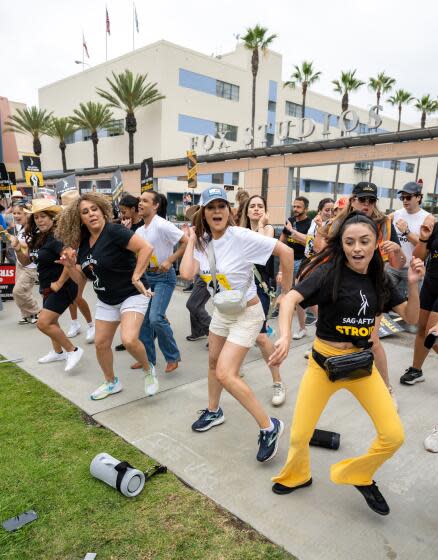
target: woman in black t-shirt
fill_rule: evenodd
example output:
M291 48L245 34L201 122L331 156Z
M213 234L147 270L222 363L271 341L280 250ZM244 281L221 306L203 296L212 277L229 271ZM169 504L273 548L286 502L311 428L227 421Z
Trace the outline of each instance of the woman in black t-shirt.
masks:
M388 390L374 366L370 375L333 381L329 380L324 363L328 357L350 355L368 347L376 317L386 310L393 309L409 324L415 324L418 318L419 308L418 282L424 273L424 266L420 259L413 259L408 272L409 292L408 302L391 284L384 271L383 262L378 249L378 233L375 223L361 213L352 213L341 222L337 232L328 242L327 248L313 259L304 279L281 300L279 322L280 336L270 362L280 364L287 356L290 347L292 317L296 306L319 305L319 313L313 350L299 390L292 423L288 459L280 474L274 478L273 491L278 494L286 494L312 483L310 468L309 443L317 422L330 397L341 388L349 390L369 414L376 428L377 436L368 451L361 456L344 460L331 467L331 478L334 483L354 485L362 493L370 508L382 515L389 514L389 508L373 480L374 473L402 445L404 437L403 428Z
M433 216L428 216L420 228L420 233L419 240L413 252L414 256L428 261L424 280L420 294L420 312L417 332L415 341L413 361L412 366L407 369L400 379L401 384L412 385L425 380L422 371L422 366L430 350L423 345L427 334L431 332L438 332L438 227ZM433 349L438 352L438 347L436 344Z
M73 345L59 325L58 319L75 299L78 291L76 283L70 279L68 272L58 262L63 247L61 242L54 238L54 231L57 218L63 208L46 199L34 199L30 210L24 210L29 216L25 231L25 240L28 247L29 255L20 250L20 241L14 237L12 244L13 248L17 250L17 256L20 262L24 267L32 262L36 262L39 281L39 290L43 297L43 308L38 315L37 328L51 339L53 350L37 361L44 364L59 361L66 361L65 371L70 371L77 365L83 355L83 350Z
M269 293L275 293L274 257L272 255L265 265L254 265L254 274L257 291L265 316L265 320L256 341L266 362L268 363L270 355L274 352L274 346L272 340L268 337L267 330L267 321L271 302ZM274 230L273 226L269 224L269 217L267 213L267 207L265 199L258 195L253 195L245 203L242 213L242 217L239 225L268 237L274 238ZM286 388L282 382L279 366L269 366L271 372L273 383L273 388L272 405L279 406L285 402L286 396Z
M130 354L140 362L145 373L145 389L148 396L157 393L158 384L154 369L149 366L144 346L139 340L139 331L149 303L150 294L143 282L143 275L152 253L152 246L122 225L112 223L112 206L102 194L88 193L81 196L66 209L59 221L56 234L68 249L64 250L61 260L71 276L79 280L85 277L92 281L97 300L95 316L96 334L95 342L97 358L105 376L105 382L91 394L91 400L99 400L122 390L122 384L114 374L111 344L120 322L122 342Z

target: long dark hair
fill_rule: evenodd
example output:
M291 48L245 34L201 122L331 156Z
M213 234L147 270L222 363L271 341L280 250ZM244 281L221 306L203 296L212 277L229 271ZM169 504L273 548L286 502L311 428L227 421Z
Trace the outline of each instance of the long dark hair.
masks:
M198 212L196 212L193 218L193 222L195 227L196 238L196 248L201 251L205 250L207 244L212 238L211 230L205 218L205 206L202 206ZM224 200L228 207L229 211L229 215L227 225L227 227L235 224L233 216L230 205L227 201Z
M239 222L237 222L237 215L236 218L236 223L240 226L242 227L251 229L250 221L248 217L248 209L250 204L253 199L258 198L262 200L264 207L265 214L267 211L267 203L264 197L260 195L254 195L245 201L242 212L241 217Z
M320 253L313 257L309 264L303 272L301 279L306 277L319 266L330 262L331 266L324 282L331 281L333 286L332 297L333 304L337 301L341 282L343 276L346 259L342 244L342 236L345 230L349 225L356 224L363 224L368 226L374 233L377 243L378 235L378 228L376 223L361 212L355 211L344 217L335 233L329 237L327 247ZM377 301L376 309L378 314L382 313L385 303L389 296L390 289L388 280L384 270L384 263L377 246L369 264L367 274L373 284L375 290Z
M153 203L154 205L158 205L157 211L157 215L165 219L166 219L167 215L167 199L164 195L153 190L145 191L148 193L146 194L151 194L153 198Z
M54 221L51 229L46 232L41 232L37 226L35 221L34 214L30 214L25 227L25 240L30 250L37 250L43 246L49 236L53 235L55 230L56 224L59 214L50 210L40 211L46 215Z

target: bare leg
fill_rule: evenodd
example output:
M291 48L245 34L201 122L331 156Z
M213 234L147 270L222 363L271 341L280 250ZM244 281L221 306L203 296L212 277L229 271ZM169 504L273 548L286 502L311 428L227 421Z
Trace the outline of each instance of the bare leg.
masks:
M296 306L296 311L298 319L299 325L299 329L301 330L305 329L305 310L299 305Z
M438 321L438 313L420 309L419 322L415 342L414 350L413 367L421 370L424 362L429 352L429 349L425 348L424 343L425 338L428 332Z
M69 305L69 309L72 321L77 321L78 317L78 307L75 300L75 302Z
M60 315L47 309L42 309L38 317L37 326L39 330L49 337L52 341L53 347L56 352L60 352L64 348L67 352L71 352L75 350L75 347L66 336L64 332L60 327L58 321Z
M121 340L126 349L142 366L145 371L149 370L149 365L144 344L139 339L139 334L142 323L143 323L144 315L138 312L132 311L128 311L121 314Z
M208 406L209 410L214 411L219 407L220 397L222 390L222 386L216 378L216 368L218 359L221 351L226 341L226 337L221 337L210 332L209 335L209 358L208 381L208 399L209 403Z
M84 279L78 287L78 294L75 302L79 308L87 323L92 323L93 320L89 306L87 302L83 297L83 293L86 283ZM76 320L77 318L77 308L76 310Z
M113 382L115 377L113 367L113 355L111 345L116 331L119 324L119 322L113 322L98 320L96 320L96 333L95 340L96 356L104 375L106 381Z
M275 348L273 343L267 335L266 333L260 333L257 338L256 341L261 351L263 358L268 365L270 355L274 352ZM281 383L281 379L280 370L278 366L268 366L271 372L272 378L274 383Z
M245 382L240 378L239 373L242 363L249 349L228 341L226 341L220 353L216 367L216 379L233 397L237 399L240 403L254 418L261 429L265 429L269 428L271 422L270 417L266 413L253 392Z
M385 351L380 341L378 333L381 321L381 316L375 318L375 326L371 337L372 343L373 341L372 352L373 352L375 365L385 383L388 388L390 387L390 383L389 379L387 359Z

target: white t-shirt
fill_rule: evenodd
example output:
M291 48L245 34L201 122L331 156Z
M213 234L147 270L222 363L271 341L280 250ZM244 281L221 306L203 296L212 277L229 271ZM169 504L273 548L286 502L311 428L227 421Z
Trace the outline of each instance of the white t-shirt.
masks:
M16 228L17 234L17 238L21 243L25 243L25 228L21 225L17 224ZM31 263L25 266L25 268L30 269L36 269L37 267L36 263L32 262Z
M406 221L411 232L417 235L420 235L420 227L423 223L425 218L430 214L421 208L417 213L411 214L408 213L405 208L394 211L393 223L400 241L401 247L407 259L405 269L409 266L415 246L408 240L406 235L401 232L396 226L397 221L400 219Z
M173 254L175 245L180 241L184 234L182 230L178 229L174 224L157 215L156 214L148 226L144 225L135 231L135 235L138 235L150 243L153 247L153 253L151 257L149 267L153 269L158 267Z
M223 236L219 239L210 241L213 245L215 255L217 284L218 291L231 290L243 290L247 284L252 274L253 264L265 265L274 250L277 240L254 232L249 229L235 226L229 226ZM195 248L194 257L199 263L200 267L199 272L200 276L206 283L212 296L214 291L207 251L200 251ZM246 295L247 302L256 295L256 286L253 277Z

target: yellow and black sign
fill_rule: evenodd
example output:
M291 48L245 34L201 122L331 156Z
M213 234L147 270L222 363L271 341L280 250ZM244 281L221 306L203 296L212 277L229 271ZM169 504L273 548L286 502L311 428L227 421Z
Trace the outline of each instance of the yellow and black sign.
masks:
M141 166L141 193L153 190L153 158L147 158L142 161Z
M45 186L44 185L43 175L41 169L41 162L38 156L31 155L23 156L22 160L25 176L26 184L34 188Z
M197 185L197 177L198 169L197 156L194 151L187 151L187 172L188 188L195 189Z
M10 177L6 169L6 168L5 164L1 162L0 165L0 191L10 191L12 187L11 186L11 182Z

